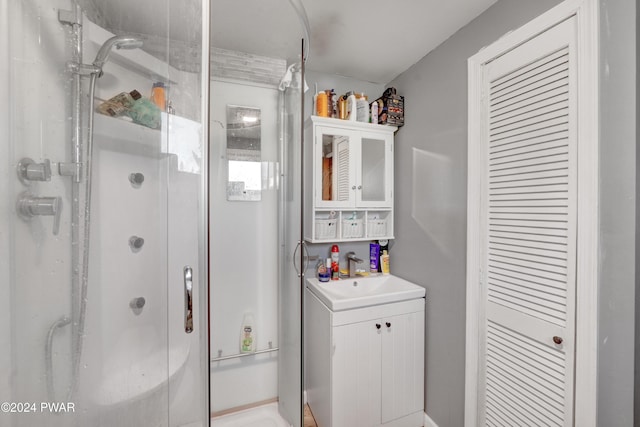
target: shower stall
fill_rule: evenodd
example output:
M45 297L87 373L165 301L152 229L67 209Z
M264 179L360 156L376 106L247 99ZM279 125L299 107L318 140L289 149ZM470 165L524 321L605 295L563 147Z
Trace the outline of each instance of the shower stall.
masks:
M304 88L301 44L309 43L303 9L298 1L190 1L9 0L0 4L0 81L6 102L0 106L0 425L9 427L36 426L224 426L226 414L266 404L277 406L277 422L298 427L302 419L302 330L301 299L303 252L300 248L301 196L300 141ZM248 28L247 7L283 11L273 22L262 22L268 38ZM243 348L240 335L249 327L252 346Z

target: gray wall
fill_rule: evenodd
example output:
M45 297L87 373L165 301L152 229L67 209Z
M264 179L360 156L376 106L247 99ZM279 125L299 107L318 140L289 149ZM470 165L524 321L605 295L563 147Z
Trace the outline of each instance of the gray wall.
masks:
M392 253L395 274L425 286L427 298L426 327L426 412L439 427L464 426L464 408L466 231L467 130L467 58L509 31L517 28L557 4L557 0L501 0L389 84L405 96L406 124L396 135L395 202L395 240Z
M304 95L309 105L305 105L305 117L309 116L311 112L311 108L316 82L318 86L318 90L335 89L338 96L350 91L354 91L357 93L365 93L370 101L378 98L383 92L386 87L382 84L374 83L343 76L318 72L307 69L305 74L305 78L310 90Z
M633 419L634 324L635 308L635 254L636 138L636 68L636 21L635 0L600 0L601 25L600 40L601 45L600 86L601 127L600 136L600 243L599 288L598 407L598 426L621 426L632 425Z

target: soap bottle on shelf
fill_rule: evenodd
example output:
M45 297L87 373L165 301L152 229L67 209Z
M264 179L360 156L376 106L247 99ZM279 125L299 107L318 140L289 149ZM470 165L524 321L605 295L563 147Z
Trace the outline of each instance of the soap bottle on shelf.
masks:
M98 112L114 117L120 116L124 114L132 107L136 100L140 99L143 96L136 90L129 92L122 92L103 102L98 107Z
M166 111L166 99L165 86L163 82L154 82L152 88L151 99L156 106L162 111Z
M252 353L256 351L256 340L254 324L254 320L252 314L246 313L243 318L242 327L240 337L240 353Z

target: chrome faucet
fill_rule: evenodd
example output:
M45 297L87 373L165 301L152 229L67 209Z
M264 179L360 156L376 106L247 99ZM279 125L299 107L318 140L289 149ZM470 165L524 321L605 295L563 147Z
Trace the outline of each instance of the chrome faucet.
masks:
M363 262L363 260L356 257L354 252L349 252L345 255L348 261L348 265L349 277L351 278L356 276L356 264L359 264Z

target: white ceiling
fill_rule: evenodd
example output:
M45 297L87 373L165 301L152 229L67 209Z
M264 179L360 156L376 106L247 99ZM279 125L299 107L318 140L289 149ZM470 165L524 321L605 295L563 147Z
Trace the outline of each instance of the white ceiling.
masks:
M309 70L345 76L381 84L388 83L492 5L497 0L302 0L310 22L311 38L310 55L306 66ZM211 16L212 46L295 61L298 57L302 35L300 20L287 0L213 0L211 4ZM199 39L199 28L192 23L200 18L200 0L167 1L162 3L157 0L112 0L108 1L84 0L98 10L103 22L115 33L131 32L166 36L168 29L172 36L187 41Z
M308 68L312 70L354 77L362 80L385 84L407 69L493 4L496 0L303 0L311 25L311 49Z

